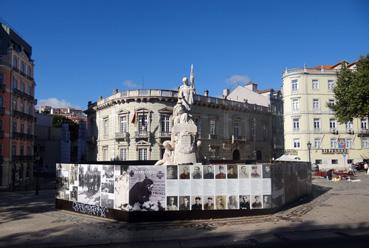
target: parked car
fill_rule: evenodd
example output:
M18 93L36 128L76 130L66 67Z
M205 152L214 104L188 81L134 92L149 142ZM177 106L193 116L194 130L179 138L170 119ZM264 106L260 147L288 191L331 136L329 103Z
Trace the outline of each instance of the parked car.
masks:
M365 170L364 165L366 163L362 162L357 162L359 163L354 164L354 168L358 171L362 171Z

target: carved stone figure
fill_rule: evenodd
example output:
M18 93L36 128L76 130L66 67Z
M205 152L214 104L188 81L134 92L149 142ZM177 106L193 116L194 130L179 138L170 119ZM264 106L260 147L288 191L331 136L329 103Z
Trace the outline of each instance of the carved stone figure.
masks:
M169 143L164 142L165 152L162 160L157 161L156 165L183 164L190 164L196 163L196 141L197 127L194 122L191 113L191 107L194 102L195 91L194 80L193 65L191 65L190 84L185 76L184 78L178 92L178 100L173 110L173 116L171 140Z
M173 164L173 149L172 142L168 140L163 142L163 146L165 149L165 151L163 155L163 158L155 163L155 165L169 165Z

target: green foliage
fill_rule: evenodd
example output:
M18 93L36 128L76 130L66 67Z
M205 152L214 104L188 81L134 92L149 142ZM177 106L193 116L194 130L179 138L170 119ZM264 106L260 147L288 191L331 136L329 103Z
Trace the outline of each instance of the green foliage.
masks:
M58 128L59 128L64 124L68 124L69 128L70 136L71 141L74 141L78 139L78 135L79 125L71 120L63 116L54 115L52 122L52 126Z
M340 123L344 123L353 119L354 118L358 118L365 117L369 115L369 54L366 56L361 58L357 63L357 70L352 71L344 66L339 72L336 86L334 90L336 100L336 104L333 106L328 106L335 111L337 119Z

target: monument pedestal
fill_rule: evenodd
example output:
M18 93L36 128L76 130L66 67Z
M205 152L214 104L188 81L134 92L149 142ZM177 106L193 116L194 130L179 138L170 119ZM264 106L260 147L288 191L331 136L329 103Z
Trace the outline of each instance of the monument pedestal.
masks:
M174 139L175 143L174 156L174 164L196 164L196 141L197 127L192 121L187 123L179 123L174 125L172 129L172 135Z

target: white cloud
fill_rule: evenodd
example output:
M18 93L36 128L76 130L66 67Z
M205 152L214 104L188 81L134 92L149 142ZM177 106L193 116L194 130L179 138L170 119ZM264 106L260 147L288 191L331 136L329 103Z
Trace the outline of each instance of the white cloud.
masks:
M132 80L125 80L124 79L123 84L126 88L132 89L136 89L141 87L141 84L139 83L137 83Z
M63 99L53 98L49 98L47 99L43 99L39 100L37 106L36 105L37 110L40 106L50 106L54 108L68 108L68 107L77 109L81 109L81 107L73 104Z
M240 75L236 74L231 76L226 79L226 82L233 85L235 84L237 85L241 84L243 85L248 83L252 81L251 80L248 76L244 75Z

